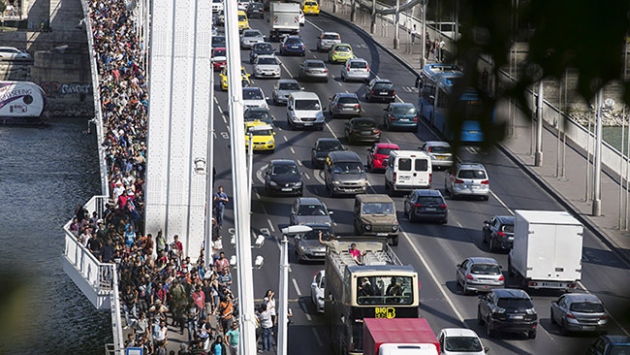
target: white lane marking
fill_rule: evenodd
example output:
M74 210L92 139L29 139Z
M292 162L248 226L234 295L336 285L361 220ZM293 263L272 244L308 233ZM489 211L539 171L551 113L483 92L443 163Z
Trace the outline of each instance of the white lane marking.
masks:
M284 64L285 63L281 62L282 69L283 67L284 69L289 75L289 76L293 77L292 73L289 70Z
M310 21L305 21L307 22L317 29L322 32L324 32L324 30L322 29L314 23L309 20Z
M296 154L294 148L292 147L290 147L290 150L292 154Z
M338 138L332 129L329 125L328 122L325 122L325 125L333 136L333 138L339 139Z
M308 311L304 302L300 302L299 304L301 309L305 315L307 320L310 322L311 320L312 322L312 318L308 312Z
M315 180L316 180L323 185L325 185L325 180L320 176L323 174L323 170L318 169L314 169L313 175L314 175Z
M256 176L258 180L262 183L264 183L263 174L263 170L267 167L265 166L264 166L260 168L256 171Z
M323 347L323 344L316 329L317 328L313 328L315 327L311 328L313 332L315 338L317 342L320 347Z
M303 166L303 162L302 164L301 160L297 160L298 165Z
M293 278L291 279L295 289L298 296L301 297L302 295L302 294L296 281L295 278Z
M285 136L283 136L283 137L286 143L287 141L288 143L288 138Z
M310 180L311 179L309 175L306 173L304 173L304 176L307 177L305 178Z
M267 219L267 221L270 227L270 230L275 233L275 229L271 220L269 219Z

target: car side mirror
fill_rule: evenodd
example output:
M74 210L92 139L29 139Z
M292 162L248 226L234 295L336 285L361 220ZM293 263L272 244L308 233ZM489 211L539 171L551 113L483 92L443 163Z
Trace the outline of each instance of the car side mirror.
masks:
M490 220L486 220L482 223L486 224L490 224Z
M265 97L265 100L269 100L270 98L269 97Z
M332 211L328 211L328 213L329 215L333 215L335 213Z
M488 353L490 349L487 347L485 347L484 350L485 353Z
M303 87L301 87L300 90L302 90L302 91L306 89Z
M461 266L461 264L457 264L456 267L460 268Z

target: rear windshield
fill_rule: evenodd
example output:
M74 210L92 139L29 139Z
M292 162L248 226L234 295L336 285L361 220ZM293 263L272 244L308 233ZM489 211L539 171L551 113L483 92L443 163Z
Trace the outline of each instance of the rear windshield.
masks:
M367 63L362 61L354 61L350 63L350 67L353 68L367 68Z
M271 44L267 43L262 43L264 44L259 44L255 45L255 49L258 51L272 51L274 50Z
M575 312L586 313L602 313L604 312L604 308L602 304L589 302L582 302L580 303L572 303L570 306L570 310Z
M347 52L351 51L351 48L347 46L337 46L335 49L335 51L342 52Z
M450 147L444 146L431 146L433 147L429 147L429 151L433 153L451 153Z
M428 161L429 160L425 159L400 158L399 160L398 158L398 169L401 171L411 171L413 163L415 166L415 171L427 171L428 169Z
M487 264L476 264L471 267L471 272L472 274L483 275L497 275L501 274L501 270L500 269L497 265Z
M243 37L253 37L262 36L262 34L258 31L246 31L243 33Z
M226 50L222 49L220 50L216 50L212 53L214 53L214 56L226 56Z
M392 112L395 114L404 115L415 115L416 113L416 108L412 106L397 106L395 107L394 107Z
M246 118L250 119L251 120L258 119L263 120L272 118L268 111L264 110L250 110L246 111Z
M375 83L374 89L387 90L392 90L393 88L393 84L391 83L377 83L376 85Z
M216 45L219 44L223 44L223 46L226 42L226 40L225 36L213 36L212 39L212 43Z
M281 83L278 85L278 89L281 90L294 90L299 91L300 89L300 87L298 83Z
M509 310L525 311L525 310L533 308L533 304L532 304L531 300L527 299L517 298L502 298L497 301L497 306Z
M257 63L260 64L270 64L268 65L278 64L277 59L278 58L273 57L263 58L259 57Z
M305 4L303 5L308 6L317 6L317 3L315 2L305 2Z
M486 179L486 175L484 171L482 170L460 170L459 174L459 178L466 179Z
M303 99L299 100L295 100L295 110L320 110L321 108L319 101L320 100L310 99Z
M301 40L298 38L289 38L286 40L286 44L301 44Z
M320 143L317 148L318 151L333 151L342 150L343 148L340 142L332 142L326 141Z
M335 40L339 40L339 36L338 35L330 34L324 34L323 37L323 39Z
M421 204L424 205L439 205L443 203L443 199L438 196L419 196L416 202Z
M368 203L364 203L362 206L362 214L393 214L395 210L393 203L385 202L386 203L373 202Z
M354 97L340 97L338 100L339 103L351 103L355 104L360 102L359 101L358 98Z
M315 62L308 62L307 65L308 67L313 68L325 68L325 64L322 62L319 61Z
M263 95L262 95L261 91L257 90L244 90L243 93L243 99L248 100L259 100L264 99Z
M388 148L381 148L376 152L379 154L386 155L390 155L388 154L392 151L394 151L398 149Z

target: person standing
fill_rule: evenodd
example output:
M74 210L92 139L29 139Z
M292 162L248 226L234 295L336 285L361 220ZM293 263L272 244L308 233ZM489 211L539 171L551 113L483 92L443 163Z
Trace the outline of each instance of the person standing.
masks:
M261 325L262 331L262 348L263 352L271 350L272 344L272 334L273 324L272 317L270 312L267 308L267 304L263 302L260 308L261 312L259 313L258 318Z
M429 59L429 54L430 56L432 45L432 43L428 34L426 34L425 43L425 59Z
M273 325L272 330L274 338L277 336L277 319L276 306L275 293L270 289L268 289L265 294L263 301L265 302L267 306L267 310L270 312L272 320Z
M229 200L227 195L224 191L222 184L218 189L214 196L215 207L216 211L216 219L218 228L221 229L223 224L223 220L225 208Z
M439 42L437 38L433 41L432 48L434 59L435 62L439 62Z
M122 292L123 310L126 323L124 329L128 329L131 325L130 314L133 319L137 319L137 307L136 307L138 299L138 294L137 290L133 289L131 284L127 284L124 291Z
M232 326L232 330L231 328L225 335L226 335L226 341L229 347L230 351L230 355L238 355L239 337L239 330L238 323L234 322Z
M219 335L211 346L210 349L210 354L213 355L227 355L227 353L225 345L223 342L223 336Z
M444 56L445 42L443 38L441 38L439 43L438 45L439 53L438 60L441 62L445 61L444 60Z
M412 28L409 33L410 33L411 37L411 41L412 47L415 43L415 39L417 34L416 25L414 24Z

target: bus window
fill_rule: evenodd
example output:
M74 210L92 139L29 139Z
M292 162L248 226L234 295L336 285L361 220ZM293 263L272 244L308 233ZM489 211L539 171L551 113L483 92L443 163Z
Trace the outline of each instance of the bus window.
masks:
M402 277L398 276L392 277L380 277L363 277L358 279L357 283L357 303L360 305L407 305L412 304L413 300L412 283L412 277Z

